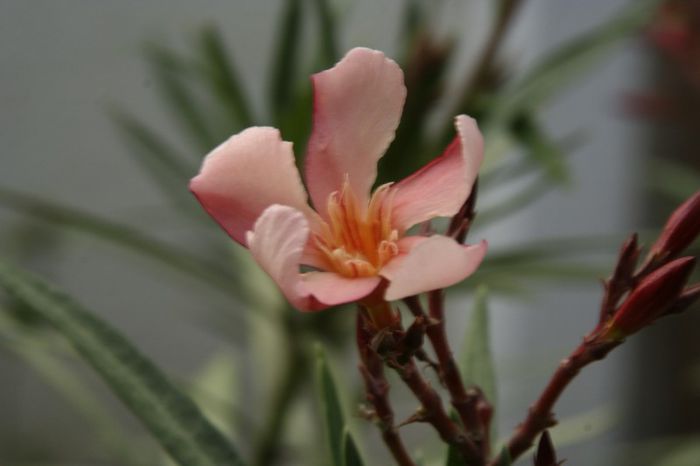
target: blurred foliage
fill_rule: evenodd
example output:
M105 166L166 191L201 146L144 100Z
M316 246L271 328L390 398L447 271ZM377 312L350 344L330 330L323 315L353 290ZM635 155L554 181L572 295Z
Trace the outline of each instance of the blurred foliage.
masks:
M113 105L108 112L126 145L126 152L159 189L183 225L196 226L209 247L204 251L162 240L139 225L83 211L50 200L50 194L27 194L0 187L0 205L65 232L80 232L132 253L135 268L145 259L219 291L238 310L255 309L218 316L270 335L265 351L254 351L256 360L250 366L234 368L236 356L216 354L207 369L188 390L214 424L243 447L241 456L250 457L252 466L265 466L284 460L297 464L326 464L308 445L293 446L286 425L293 409L309 397L306 389L315 361L322 423L326 423L333 466L363 465L355 438L349 433L326 358L313 352L310 341L322 340L329 350L338 352L347 340L350 313L332 312L301 316L283 303L268 282L251 271L249 259L230 251L230 241L205 215L185 188L205 153L231 135L250 125L271 124L279 127L285 139L293 141L300 159L310 130L312 99L308 76L335 63L349 46L340 40L343 18L329 0L286 0L281 11L267 79L265 106L260 116L254 109L234 56L216 27L205 27L187 52L175 51L160 44L150 44L143 50L156 89L182 138L168 139L123 106ZM566 157L575 145L557 141L539 124L538 113L544 104L594 67L621 40L639 32L658 0L638 0L598 27L560 46L529 69L514 71L500 59L500 47L524 0L495 1L491 31L474 67L455 80L450 73L459 50L455 31L447 38L439 38L427 10L433 6L428 0L406 0L400 21L402 50L398 62L404 70L408 94L402 121L392 145L381 163L379 182L400 179L435 157L453 135L452 116L461 113L477 116L487 140L487 157L479 188L483 193L498 192L503 180L522 186L519 191L500 196L499 202L480 208L475 228L489 227L536 202L546 192L574 182ZM82 414L100 441L132 442L134 435L109 418L70 366L78 356L88 362L147 426L175 460L183 464L243 464L222 434L204 417L186 395L108 325L26 273L5 265L0 268L0 282L12 292L4 307L12 310L0 321L1 343L38 372ZM579 238L549 239L492 251L478 274L461 288L488 285L491 294L524 293L533 283L590 282L602 274L607 264L580 261L589 252L613 252L611 238ZM496 392L489 352L487 313L483 289L479 294L464 351L467 381L479 381L490 394ZM237 377L249 389L263 386L263 374L249 367L276 368L276 376L253 418L236 396ZM680 184L663 181L683 168L664 165L654 187L676 197L699 184L697 174L684 173ZM78 349L59 359L41 346L63 348L46 329L39 331L26 320L52 324ZM116 456L117 445L105 445L107 454L124 464L138 464L134 458L152 457L149 447L134 443L141 453ZM314 26L313 60L305 62L301 31ZM323 428L317 427L314 439L321 438ZM29 245L39 251L40 238Z

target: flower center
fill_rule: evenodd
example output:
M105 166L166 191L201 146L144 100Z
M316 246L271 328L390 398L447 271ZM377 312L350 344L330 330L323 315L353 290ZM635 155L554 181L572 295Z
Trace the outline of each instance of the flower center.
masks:
M330 270L347 277L363 277L376 275L381 268L399 252L397 241L399 237L399 231L391 227L391 205L393 196L388 183L376 189L371 198L367 207L359 206L355 195L346 179L340 191L333 192L329 197L327 207L328 218L326 222L322 222L318 231L314 233L313 239L316 246L322 253Z

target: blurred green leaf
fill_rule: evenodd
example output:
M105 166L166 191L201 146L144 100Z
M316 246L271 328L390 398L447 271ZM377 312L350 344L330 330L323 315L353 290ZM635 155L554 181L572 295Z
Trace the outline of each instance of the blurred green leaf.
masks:
M512 463L508 449L505 446L501 451L498 457L498 462L497 460L496 466L510 466L513 464Z
M464 380L467 386L475 385L481 388L487 399L491 403L495 410L497 403L495 376L491 351L489 318L488 309L488 288L480 285L476 290L472 315L468 325L461 353L460 363Z
M297 65L299 61L300 43L300 38L302 26L302 5L301 0L287 0L281 21L272 65L269 99L273 113L277 119L290 105L291 98L297 82Z
M185 78L192 74L192 66L179 58L172 52L160 46L150 45L145 48L146 58L152 70L152 74L155 80L154 87L162 92L163 99L171 114L187 134L191 137L196 149L195 158L201 159L201 152L210 150L219 142L212 132L210 124L204 116L207 112L200 108L200 104L191 90L185 83Z
M622 421L623 417L620 409L612 405L606 405L597 407L576 415L561 419L556 426L549 430L554 444L559 448L563 448L567 446L583 443L608 432Z
M234 352L227 350L223 350L213 354L199 371L194 381L189 387L188 393L198 405L209 420L220 430L229 437L234 434L236 421L248 424L247 429L254 426L237 405L239 401L239 375L237 369L237 360Z
M332 67L339 59L337 32L338 30L330 0L313 0L313 3L316 8L316 12L318 16L320 33L320 40L317 42L321 44L320 56L320 65L323 69Z
M153 131L135 118L120 110L112 110L109 115L127 144L128 153L144 170L159 187L164 194L176 207L192 212L194 205L192 197L186 188L188 181L196 172L196 167L187 164L177 155L177 151ZM196 212L200 212L199 208Z
M700 172L694 170L692 166L668 159L656 157L649 160L649 172L652 174L646 180L649 188L675 202L680 203L689 198L700 186Z
M550 180L560 184L568 184L571 180L565 157L563 151L540 126L535 117L530 113L521 116L515 120L513 128L514 135L520 144L525 148L526 152L530 159L542 167Z
M582 76L584 71L594 64L608 52L621 40L636 32L647 23L655 9L661 0L638 0L629 4L623 11L604 24L558 47L525 75L498 93L491 105L489 115L484 127L487 142L498 137L495 133L507 132L510 124L518 114L535 108L566 86L573 80ZM491 165L498 160L490 155L494 146L487 146L486 164Z
M354 461L359 461L359 454L356 447L346 426L337 388L332 376L325 354L322 348L319 344L316 349L316 384L320 399L320 404L326 436L333 466L342 466L355 457ZM362 464L360 463L347 463L348 464Z
M491 287L501 280L512 280L522 286L535 280L548 280L558 282L576 282L585 281L589 282L603 277L607 272L606 267L582 263L567 262L567 263L544 261L546 262L524 263L514 264L497 268L487 268L479 271L477 277L479 281L483 282Z
M343 433L343 466L364 466L362 459L355 443L349 430L346 427Z
M56 342L49 342L46 333L29 332L25 327L20 327L2 314L10 311L6 309L0 309L0 341L4 347L11 351L43 381L57 393L89 423L97 441L114 459L118 459L127 465L144 465L138 458L137 450L128 448L129 440L118 421L97 398L79 375L62 357L64 348Z
M150 237L127 226L102 219L94 215L63 206L56 203L16 192L5 188L0 188L0 205L55 225L83 232L127 249L185 273L230 295L238 297L237 283L232 272L216 264L186 252L180 248Z
M486 286L480 285L476 290L473 309L462 346L458 363L466 386L479 386L495 411L497 402L496 393L495 376L490 346L490 335L487 300L489 292ZM446 466L466 466L463 457L450 445L447 452ZM495 434L495 425L492 425L492 439Z
M109 325L96 317L66 295L26 272L0 260L0 285L9 293L35 309L63 335L111 388L114 392L146 426L156 439L171 456L183 466L205 466L244 465L233 446L208 421L193 402L172 385L158 368Z
M245 89L240 81L234 61L230 57L220 33L213 26L202 29L200 44L202 53L204 76L214 97L223 105L230 120L226 133L229 134L241 128L252 126L255 122ZM192 115L193 122L200 121L196 115Z
M537 201L544 195L555 188L554 184L548 181L546 175L540 175L517 192L511 195L505 200L491 206L483 207L479 212L476 218L476 226L481 227L497 221L509 216L514 213L523 209Z

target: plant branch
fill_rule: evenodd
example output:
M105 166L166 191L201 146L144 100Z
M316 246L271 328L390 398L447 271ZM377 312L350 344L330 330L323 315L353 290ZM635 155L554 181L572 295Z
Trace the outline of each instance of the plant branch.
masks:
M594 333L587 337L571 354L568 358L563 359L539 398L530 408L525 420L520 424L510 439L507 446L512 462L533 445L536 438L541 432L556 424L552 411L554 405L561 395L563 391L582 369L589 364L603 358L613 349L621 343L621 341L601 341L596 339ZM498 459L490 461L489 466L498 466Z
M394 415L388 395L390 387L384 374L383 363L380 356L368 346L369 339L365 333L361 314L358 313L357 325L358 339L358 348L360 355L359 369L365 383L367 401L372 404L377 422L382 434L382 438L399 466L415 466L414 462L409 455L394 423Z
M481 454L477 445L465 435L458 425L452 421L442 405L442 401L439 395L430 385L421 374L412 358L407 363L402 365L388 360L388 365L397 371L401 378L421 403L421 409L415 419L430 423L436 430L443 441L455 447L469 464L481 464Z

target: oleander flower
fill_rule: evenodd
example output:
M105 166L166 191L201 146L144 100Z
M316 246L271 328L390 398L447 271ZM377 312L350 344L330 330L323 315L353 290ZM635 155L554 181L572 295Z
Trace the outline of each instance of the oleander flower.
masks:
M205 158L199 174L191 180L190 188L205 209L233 239L249 249L255 260L276 283L293 306L304 311L317 310L383 293L382 299L389 301L456 284L474 272L486 254L486 242L465 246L446 236L406 235L413 225L435 218L455 215L469 195L483 157L483 140L474 120L462 114L455 119L457 135L442 155L412 175L399 182L381 185L371 192L376 176L376 165L393 139L402 113L406 93L401 68L379 51L355 47L334 67L312 76L314 95L313 125L305 160L305 180L313 208L307 203L307 195L295 164L291 143L282 140L278 130L270 127L251 127L233 136L214 150Z

